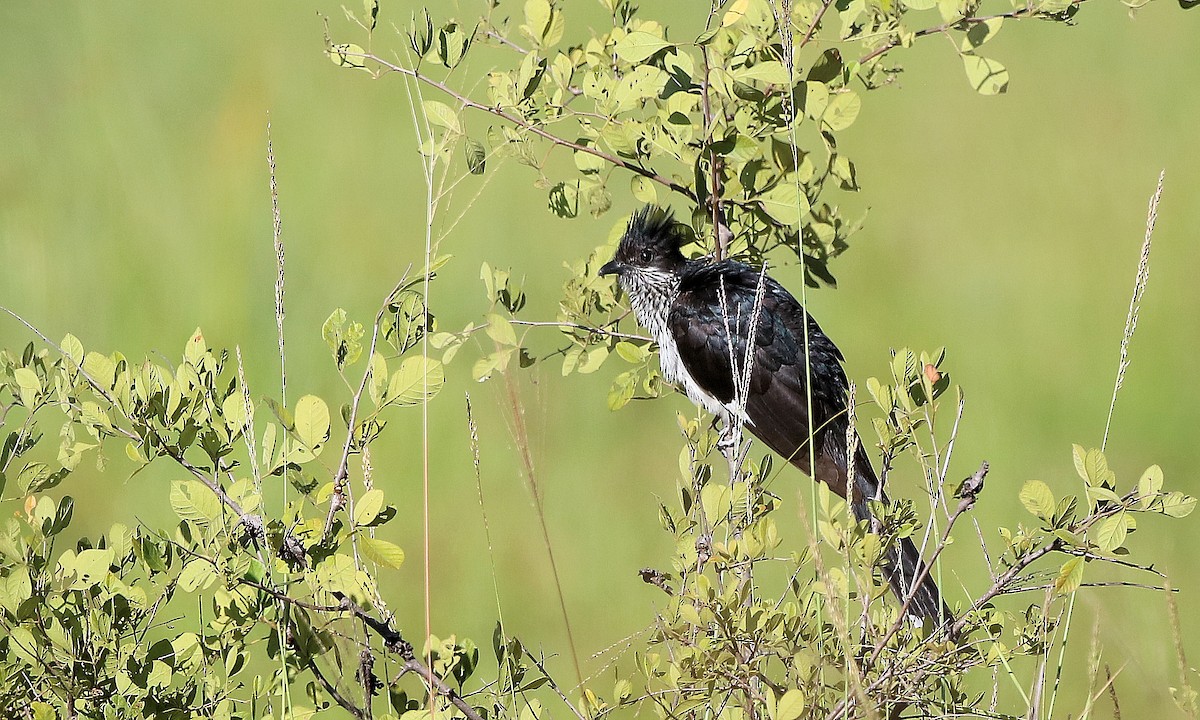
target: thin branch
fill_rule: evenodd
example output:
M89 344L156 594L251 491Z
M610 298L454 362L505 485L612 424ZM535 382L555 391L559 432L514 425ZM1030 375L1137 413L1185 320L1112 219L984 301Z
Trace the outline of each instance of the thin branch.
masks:
M352 448L359 406L368 381L372 375L372 366L369 362L359 386L353 397L347 424L347 435L337 470L334 477L334 490L330 497L330 506L324 530L323 537L327 537L331 531L335 515L345 504L345 485L348 479L348 463ZM386 298L376 316L370 346L367 357L369 358L374 354L378 341L379 328L388 307L403 286L407 283L408 273L411 268L406 268L405 273Z
M694 192L687 187L654 171L593 147L570 141L550 133L537 125L500 108L482 104L454 90L444 83L423 74L416 70L397 65L371 53L354 53L346 52L338 54L348 58L356 58L372 61L393 72L400 73L439 90L466 107L483 111L547 140L554 144L597 157L615 166L632 172L662 185L694 202L697 198Z
M315 658L310 655L306 657L306 664L309 669L318 680L329 695L342 707L359 720L367 720L368 716L365 710L358 706L339 692L335 686L327 680L316 663ZM366 701L369 702L369 696Z
M1009 12L985 16L962 17L939 25L926 28L917 31L913 34L913 38L921 37L945 32L951 29L962 29L967 26L983 23L993 20L1020 19L1039 15L1040 11L1037 7L1031 4L1022 7ZM901 41L898 37L894 37L878 48L858 59L859 64L865 64L900 46ZM1072 0L1070 6L1079 6L1086 0Z
M873 665L891 638L897 633L904 624L907 612L922 584L928 576L934 563L949 543L949 538L958 519L975 505L978 493L982 488L989 467L987 462L983 462L978 470L963 484L967 490L962 495L958 505L948 521L939 543L912 582L902 604L896 620L886 634L877 643L867 663ZM951 637L955 637L957 633L951 631Z
M623 333L570 322L548 321L529 321L513 319L510 324L533 327L554 327L578 330L592 334L621 339L652 342L653 338L635 334ZM480 326L477 330L486 328L486 326Z
M485 31L486 37L496 40L502 45L510 48L521 54L528 54L529 51L515 43L507 37L493 30L489 29Z
M823 4L800 42L800 47L804 47L810 42L816 31L823 17L834 2L834 0L826 0Z
M1108 581L1102 582L1081 583L1079 587L1125 587L1159 591L1174 592L1179 590L1168 587L1156 586L1124 581ZM1037 590L1042 590L1053 588L1052 584L1010 588L1002 589L997 595L1006 595L1017 594Z

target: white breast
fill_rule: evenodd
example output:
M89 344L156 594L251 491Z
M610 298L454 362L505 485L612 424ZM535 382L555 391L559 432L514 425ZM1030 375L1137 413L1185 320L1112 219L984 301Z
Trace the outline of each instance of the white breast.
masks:
M744 422L748 422L744 412L740 412L735 403L722 403L719 399L702 389L685 367L679 354L677 345L667 326L666 320L671 303L674 299L675 290L663 296L647 290L654 287L663 287L663 283L623 283L639 322L648 329L659 346L660 366L664 380L679 387L696 404L713 414L724 419L734 415L740 415Z

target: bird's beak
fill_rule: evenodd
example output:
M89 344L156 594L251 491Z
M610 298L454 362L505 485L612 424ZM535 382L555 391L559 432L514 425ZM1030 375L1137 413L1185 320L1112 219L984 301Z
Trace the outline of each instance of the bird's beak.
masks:
M601 276L613 274L619 274L624 266L615 259L615 258L602 266L599 271L599 275Z

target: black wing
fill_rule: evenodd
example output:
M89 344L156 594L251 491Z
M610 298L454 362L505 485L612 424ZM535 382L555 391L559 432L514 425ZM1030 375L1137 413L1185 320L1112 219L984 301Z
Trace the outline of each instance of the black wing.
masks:
M817 461L817 478L845 497L846 396L847 384L840 351L788 291L768 276L764 281L761 309L755 327L751 374L745 408L750 430L766 445L810 475L808 375L813 378L812 415ZM680 293L669 314L667 323L677 344L682 364L702 388L726 404L734 399L734 376L743 372L760 273L738 262L690 263L682 277ZM804 359L807 341L809 363Z

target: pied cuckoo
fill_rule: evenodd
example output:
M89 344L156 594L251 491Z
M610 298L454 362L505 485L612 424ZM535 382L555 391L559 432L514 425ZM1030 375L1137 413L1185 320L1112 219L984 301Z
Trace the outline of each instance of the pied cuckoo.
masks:
M668 211L648 205L633 215L613 259L600 269L600 275L615 274L638 319L658 344L663 378L684 391L691 400L724 421L726 426L738 415L749 430L778 455L849 501L857 520L871 520L868 499L887 501L866 451L859 442L852 462L847 462L848 386L840 351L794 297L774 279L745 264L729 260L685 259L680 250L685 236ZM924 564L912 539L905 537L886 552L883 569L891 588L902 600L910 594L914 579L924 572ZM908 612L941 624L952 617L933 579L927 572L913 595ZM751 328L755 332L747 388L745 363Z

